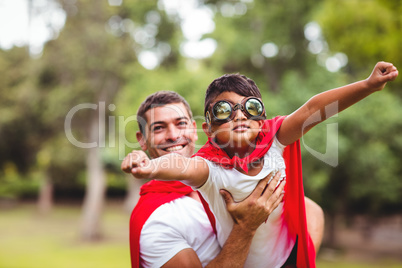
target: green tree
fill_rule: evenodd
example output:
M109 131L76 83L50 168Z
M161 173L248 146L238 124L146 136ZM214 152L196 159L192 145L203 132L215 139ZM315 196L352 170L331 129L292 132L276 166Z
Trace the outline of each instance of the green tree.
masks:
M41 105L45 98L44 94L35 87L35 75L37 74L36 67L37 61L30 58L27 48L24 47L20 48L15 47L6 51L0 50L0 70L2 77L0 84L0 111L1 115L0 124L0 174L1 172L0 180L7 180L8 174L11 174L7 170L15 170L14 178L13 180L7 182L1 183L4 187L10 186L12 190L3 191L7 195L15 198L24 193L24 184L28 185L32 180L29 174L32 170L36 162L36 155L43 141L48 139L51 133L45 123L41 121ZM15 167L11 169L8 167Z
M346 71L355 77L367 76L367 69L374 65L377 61L382 60L394 63L397 67L401 65L402 61L402 56L400 52L400 45L402 42L401 28L402 22L402 0L396 0L391 1L381 0L371 0L367 1L361 0L344 0L338 1L330 0L326 0L318 7L314 16L315 20L321 25L323 34L329 45L329 49L334 52L342 52L347 55L349 63ZM399 79L387 87L393 89L400 97L402 93L396 89L401 87L402 83Z
M314 59L306 49L307 45L304 35L304 26L310 19L310 14L315 4L321 1L272 1L207 1L217 11L215 15L216 30L211 35L218 43L218 48L211 61L217 64L225 73L232 72L240 72L250 76L260 84L262 89L275 93L280 93L284 75L291 70L306 74L306 68Z
M328 168L318 173L311 172L312 180L315 176L320 183L308 185L310 190L315 189L316 199L322 200L322 204L328 213L333 217L340 212L352 215L358 213L362 213L373 218L386 213L394 213L400 211L402 204L398 197L402 190L402 184L399 179L402 171L398 163L402 150L400 138L396 134L402 130L400 120L396 117L400 114L401 100L401 90L402 81L399 77L396 81L389 83L383 91L372 96L339 115L339 166L335 169ZM358 0L348 1L341 1L325 0L318 6L313 18L321 25L323 35L328 44L329 49L328 53L341 52L346 54L348 58L348 65L344 68L346 83L357 80L364 79L369 75L376 62L382 60L391 62L398 67L402 61L400 53L402 16L401 15L402 2L398 0L394 1L384 1L378 0L362 1ZM315 168L313 164L308 164L307 167Z
M104 172L101 154L105 139L106 119L110 109L109 105L124 82L124 65L135 59L135 54L132 48L132 41L128 34L118 34L106 31L113 23L112 18L116 10L105 3L101 4L95 1L88 0L75 3L61 2L67 14L67 20L64 28L57 39L47 43L41 60L41 72L38 87L49 91L47 101L43 107L45 116L43 119L54 129L56 133L71 132L76 140L84 143L84 148L74 148L73 150L80 151L84 150L86 154L85 160L87 172L87 179L86 190L83 208L81 234L83 239L89 240L98 239L101 235L100 224L106 186L106 177ZM75 114L70 112L80 105L88 105L77 110ZM71 119L71 124L65 129L64 123ZM63 163L71 168L73 161ZM94 147L91 143L97 143Z
M398 68L402 60L399 50L402 39L401 33L402 18L401 14L402 2L398 0L392 1L373 0L369 1L342 1L341 6L338 1L326 0L314 15L322 27L324 36L328 43L331 51L340 51L347 55L349 62L346 71L350 76L349 80L366 78L377 61L382 60L393 62ZM399 183L394 183L394 188L389 192L380 194L377 192L387 189L387 184L395 179L401 174L401 169L393 165L401 151L400 140L393 134L401 131L401 125L397 117L400 101L402 81L399 77L396 81L388 84L383 92L379 93L358 105L358 109L354 109L345 115L345 132L352 134L350 143L359 144L358 149L347 155L354 157L354 167L347 168L353 177L351 188L351 195L355 198L371 199L375 197L383 200L394 199L392 196L401 191ZM384 202L372 200L376 204L369 204L364 210L378 213ZM362 170L370 171L371 181L380 183L385 187L376 187L372 184L362 183L360 179L362 173L365 180L370 175ZM375 155L380 153L386 162L378 161L374 164L368 155ZM359 123L357 128L352 131L353 125L365 119L365 123ZM381 171L387 166L387 172Z
M32 71L32 67L29 55L25 48L14 48L8 51L0 51L0 70L2 74L2 78L0 84L0 107L2 115L0 121L0 133L1 137L0 142L0 147L2 152L0 158L0 163L4 164L5 162L10 161L14 163L20 171L26 172L34 156L33 152L29 151L24 153L24 147L32 147L37 141L41 127L40 123L36 129L38 132L29 134L24 131L28 126L32 127L39 123L35 115L38 110L34 107L38 104L33 100L37 99L35 88L31 84L32 80L30 74ZM26 72L20 72L21 69ZM27 136L31 136L30 140Z

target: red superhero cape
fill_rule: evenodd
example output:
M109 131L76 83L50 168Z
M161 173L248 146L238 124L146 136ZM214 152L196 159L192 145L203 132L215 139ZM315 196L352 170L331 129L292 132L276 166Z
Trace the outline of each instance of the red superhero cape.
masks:
M141 231L143 226L152 213L160 206L190 193L193 192L192 188L177 181L161 181L153 180L141 186L140 198L131 215L129 228L130 232L130 252L132 268L137 268L141 267L139 254L140 250L140 243L139 245ZM200 197L205 210L210 220L216 234L215 225L215 220L206 202Z
M285 186L284 216L290 232L298 236L297 263L297 267L302 268L306 267L311 268L315 268L315 250L311 239L308 233L305 210L303 183L302 182L302 169L300 149L300 141L295 142L285 148L283 156L285 160L287 182ZM210 139L207 144L200 149L195 156L200 156L218 164L226 168L240 167L247 172L247 164L255 161L263 157L267 152L271 146L273 138L280 127L285 117L279 116L269 120L265 120L263 127L256 140L256 146L253 152L248 156L244 158L235 157L231 158L216 144Z

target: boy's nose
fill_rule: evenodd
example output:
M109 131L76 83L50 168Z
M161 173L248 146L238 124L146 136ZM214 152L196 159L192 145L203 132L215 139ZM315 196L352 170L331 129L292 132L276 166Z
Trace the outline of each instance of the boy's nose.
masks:
M240 120L244 120L247 119L247 118L241 109L235 109L237 110L233 111L235 114L234 121Z

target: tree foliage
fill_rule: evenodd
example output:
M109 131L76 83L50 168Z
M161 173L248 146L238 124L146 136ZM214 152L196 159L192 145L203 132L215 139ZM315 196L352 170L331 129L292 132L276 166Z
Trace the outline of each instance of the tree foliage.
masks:
M320 24L323 30L323 34L329 45L330 50L343 52L348 56L349 62L347 71L356 77L363 75L367 75L368 69L380 60L392 62L398 67L402 62L402 56L400 52L400 45L402 41L402 35L400 34L402 30L402 0L396 0L391 1L381 0L371 0L367 1L361 0L343 0L339 1L329 0L325 0L317 9L314 17ZM402 96L400 91L395 90L401 87L402 83L399 79L387 87L393 88L396 94Z
M396 117L400 114L401 100L401 90L402 81L399 77L396 81L389 83L383 91L372 96L346 111L339 116L340 146L340 165L327 178L327 184L322 188L325 194L321 198L335 192L334 187L340 186L342 195L346 197L340 206L343 211L352 212L377 213L388 213L400 210L402 203L397 198L402 191L402 187L400 179L401 169L399 165L402 149L400 139L397 134L402 130L400 120ZM346 70L350 76L347 81L367 78L376 62L382 60L391 62L398 67L402 61L399 49L402 40L400 35L402 22L401 10L402 6L402 1L383 1L379 0L361 1L336 1L328 0L323 2L315 12L314 18L321 25L323 34L331 51L346 53L349 63ZM330 202L337 197L332 195L326 203Z

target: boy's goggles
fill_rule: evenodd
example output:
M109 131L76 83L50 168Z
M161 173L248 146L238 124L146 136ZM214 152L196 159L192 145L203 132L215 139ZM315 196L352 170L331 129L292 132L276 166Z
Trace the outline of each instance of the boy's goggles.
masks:
M207 111L206 116L207 123L211 123L211 119L216 123L223 123L228 122L234 119L236 110L240 109L247 118L248 119L256 120L260 120L265 119L265 111L264 106L261 100L257 98L253 97L249 97L244 99L243 99L241 103L234 104L234 103L225 100L221 100L211 104L212 108L210 111Z

